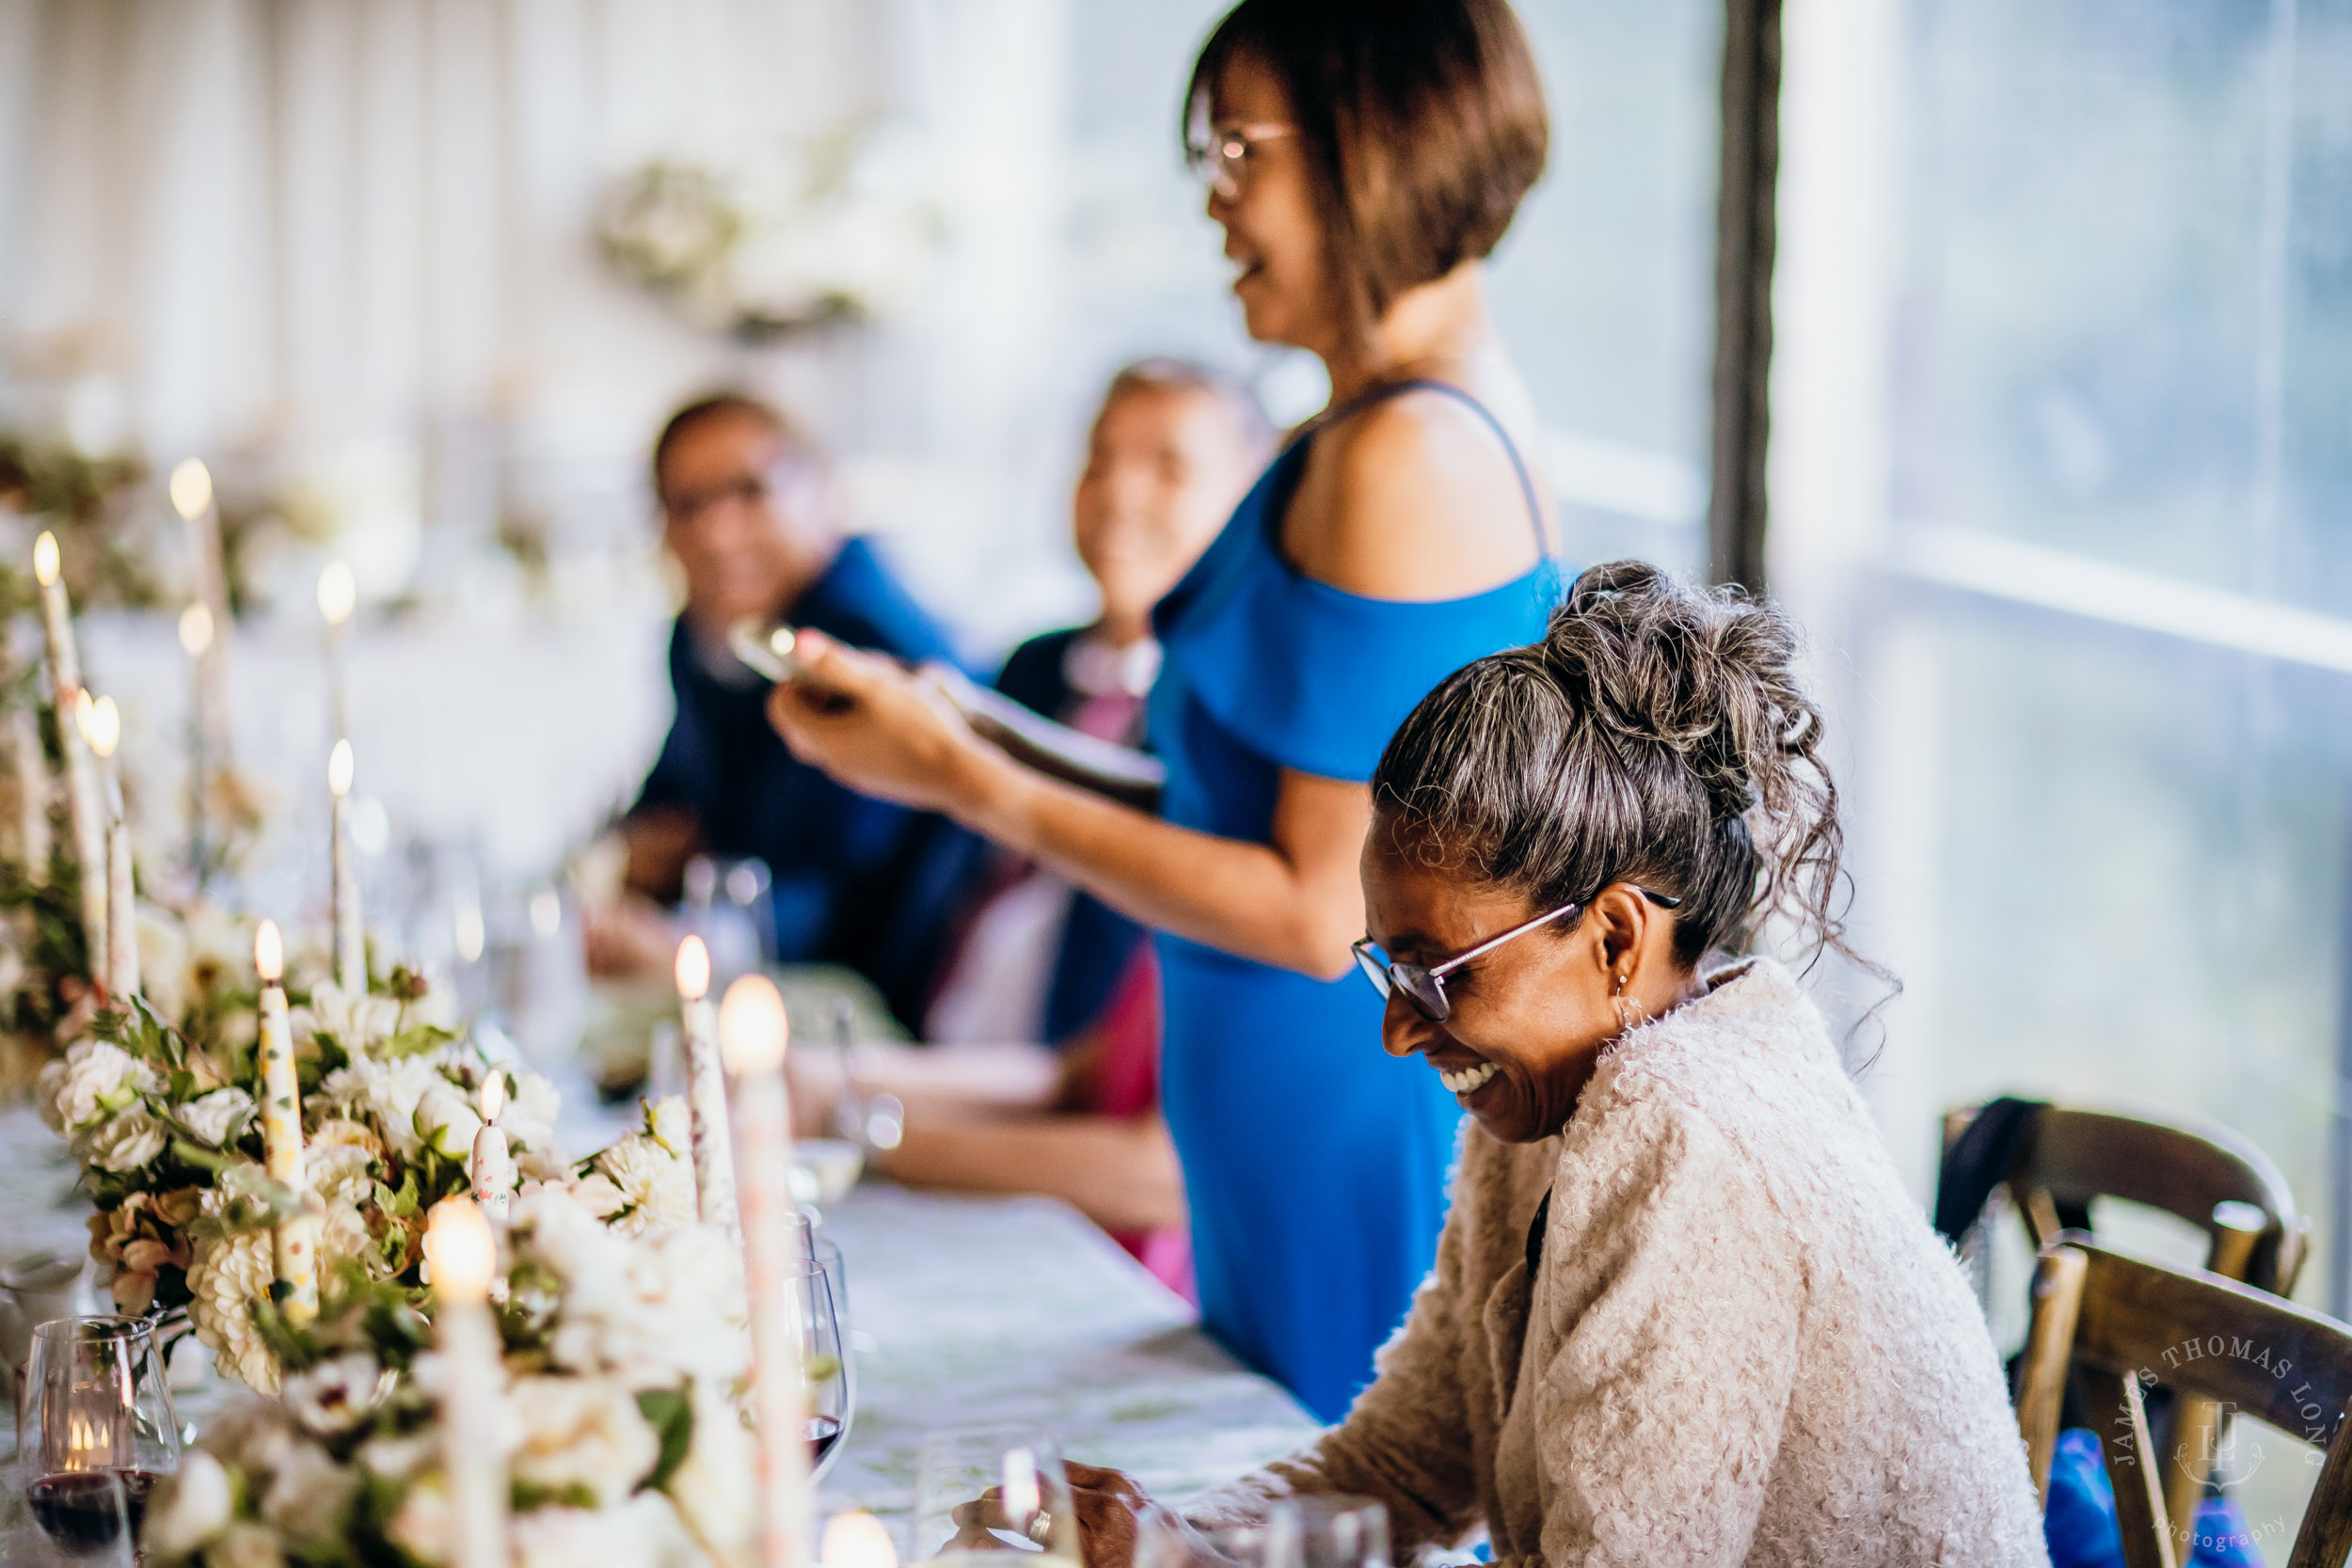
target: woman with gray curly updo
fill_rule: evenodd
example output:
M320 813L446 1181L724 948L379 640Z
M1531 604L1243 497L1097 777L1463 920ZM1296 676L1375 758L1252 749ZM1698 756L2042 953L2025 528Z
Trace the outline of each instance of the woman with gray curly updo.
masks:
M1647 565L1621 562L1581 576L1540 642L1470 663L1424 699L1391 741L1373 781L1376 815L1360 861L1370 932L1356 951L1386 1000L1383 1041L1391 1056L1421 1056L1470 1115L1437 1266L1347 1418L1310 1449L1171 1516L1113 1471L1078 1471L1096 1563L1119 1560L1140 1518L1211 1560L1195 1528L1246 1521L1290 1494L1362 1494L1387 1503L1400 1553L1490 1531L1495 1560L1564 1565L2046 1563L2037 1504L1994 1348L1963 1274L1901 1184L1822 1022L1790 973L1767 957L1736 958L1769 922L1818 952L1845 945L1833 903L1841 842L1820 713L1797 683L1790 623L1735 592L1690 590Z

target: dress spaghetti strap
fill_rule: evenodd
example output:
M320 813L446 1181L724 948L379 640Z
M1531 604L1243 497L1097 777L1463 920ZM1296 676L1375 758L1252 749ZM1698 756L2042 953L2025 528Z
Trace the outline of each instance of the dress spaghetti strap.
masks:
M1518 478L1538 547L1539 557L1550 560L1552 554L1533 477L1510 434L1496 416L1482 401L1462 387L1435 378L1416 377L1373 385L1332 408L1313 423L1310 434L1342 421L1364 408L1409 391L1431 390L1451 396L1478 415L1498 436Z

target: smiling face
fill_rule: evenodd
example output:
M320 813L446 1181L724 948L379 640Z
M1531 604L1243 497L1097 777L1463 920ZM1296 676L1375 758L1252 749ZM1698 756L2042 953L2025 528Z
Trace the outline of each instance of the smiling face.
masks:
M1431 1022L1399 990L1392 990L1383 1018L1383 1046L1392 1056L1421 1055L1489 1134L1503 1142L1533 1142L1560 1132L1572 1115L1603 1049L1623 1032L1627 1016L1657 1016L1695 993L1696 981L1673 957L1673 919L1622 881L1606 888L1577 916L1533 929L1444 976L1451 1015L1444 1022ZM1486 884L1397 851L1393 820L1383 814L1368 836L1360 865L1369 935L1392 960L1433 967L1544 912L1519 892Z
M664 520L664 542L685 570L689 617L716 634L741 619L771 617L790 604L828 563L837 541L828 514L822 471L765 421L740 412L722 411L704 417L678 433L661 460L658 482Z
M1253 141L1232 197L1212 190L1206 211L1226 231L1224 253L1241 267L1232 288L1243 306L1247 329L1253 339L1328 353L1344 339L1346 313L1330 274L1325 226L1318 210L1299 138L1294 134ZM1210 108L1210 124L1215 131L1292 125L1291 108L1278 77L1246 53L1235 56L1220 74Z
M1145 385L1120 391L1103 407L1090 435L1088 462L1073 497L1074 539L1078 554L1102 589L1106 621L1138 624L1207 546L1246 488L1255 467L1256 444L1232 410L1212 392L1187 387Z

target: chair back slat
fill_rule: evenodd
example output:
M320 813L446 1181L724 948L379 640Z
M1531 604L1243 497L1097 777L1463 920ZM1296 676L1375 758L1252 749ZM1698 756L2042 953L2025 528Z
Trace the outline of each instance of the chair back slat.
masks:
M2171 1270L2100 1247L2086 1233L2067 1232L2043 1250L2036 1289L2035 1323L2020 1366L2020 1420L2037 1466L2036 1482L2047 1486L2046 1443L2034 1440L2056 1427L2059 1396L2070 1365L2095 1408L2130 1568L2169 1567L2189 1521L2167 1529L2164 1477L2183 1456L2153 1449L2138 1393L2148 1385L2163 1385L2185 1398L2217 1402L2328 1451L2287 1568L2341 1568L2352 1544L2352 1442L2337 1442L2352 1398L2352 1328L2265 1292L2211 1274ZM2071 1338L2059 1331L2064 1313L2075 1319Z
M2175 1215L2206 1231L2215 1253L2208 1264L2243 1259L2233 1276L2280 1295L2290 1294L2302 1261L2308 1226L2274 1162L2237 1133L2217 1123L2175 1123L2107 1111L2053 1105L2043 1110L2010 1172L2010 1185L2028 1215L2038 1210L2028 1194L2046 1192L2054 1209L2080 1211L2101 1196L2144 1204ZM2223 1203L2250 1205L2265 1221L2248 1250L2215 1216ZM2053 1239L2045 1232L2035 1237L2038 1245Z

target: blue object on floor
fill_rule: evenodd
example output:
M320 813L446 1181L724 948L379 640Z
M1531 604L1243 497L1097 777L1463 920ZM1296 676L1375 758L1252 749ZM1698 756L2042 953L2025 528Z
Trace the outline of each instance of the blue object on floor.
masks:
M2113 1491L2102 1459L2098 1434L2088 1429L2068 1429L2061 1433L2053 1458L2044 1534L2054 1568L2122 1568L2123 1560ZM2265 1560L2252 1540L2242 1511L2233 1499L2209 1497L2200 1504L2188 1568L2264 1568Z

